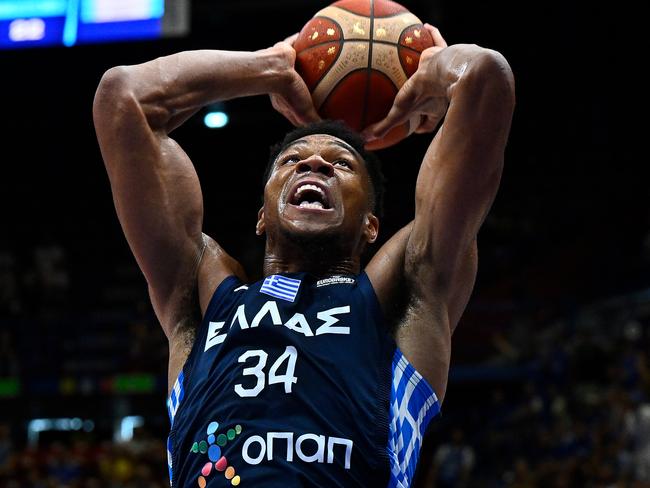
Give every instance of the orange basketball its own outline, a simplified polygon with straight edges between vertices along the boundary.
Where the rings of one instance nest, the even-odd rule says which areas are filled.
[[[401,5],[389,0],[340,0],[319,11],[303,28],[294,44],[297,54],[296,69],[305,81],[311,93],[317,111],[323,118],[344,120],[351,128],[359,131],[386,116],[400,87],[417,69],[421,51],[433,45],[433,39],[417,17]],[[394,128],[384,139],[372,143],[373,149],[389,146],[408,136],[419,125],[420,117],[415,117],[402,126]]]

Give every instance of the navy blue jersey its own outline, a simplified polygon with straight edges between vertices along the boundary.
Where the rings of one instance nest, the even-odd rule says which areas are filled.
[[[172,486],[224,487],[228,486],[273,487],[409,487],[414,473],[422,437],[429,421],[440,409],[431,388],[407,361],[384,326],[377,298],[365,273],[319,279],[307,273],[285,273],[247,286],[234,276],[226,278],[213,294],[188,358],[170,395],[168,406],[172,427],[167,444]]]

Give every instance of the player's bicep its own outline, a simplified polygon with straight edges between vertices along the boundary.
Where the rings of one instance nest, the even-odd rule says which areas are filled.
[[[199,256],[202,242],[201,231],[203,210],[200,186],[194,167],[185,152],[165,132],[152,130],[141,104],[122,90],[102,90],[100,85],[94,107],[94,116],[98,139],[109,178],[114,202],[118,217],[130,247],[153,292],[163,303],[176,286],[190,274]]]
[[[150,286],[163,294],[182,278],[186,269],[196,264],[201,246],[201,231],[203,214],[200,184],[191,164],[184,153],[157,163],[157,169],[154,173],[146,167],[147,161],[139,161],[111,171],[111,186],[117,214],[131,249]],[[168,140],[163,143],[163,151],[176,152],[175,142]]]
[[[474,172],[467,168],[465,173],[453,167],[430,170],[431,176],[425,175],[418,190],[422,193],[429,189],[430,195],[421,195],[417,197],[415,222],[407,247],[407,265],[424,272],[431,271],[429,285],[434,287],[439,292],[447,291],[451,292],[453,288],[452,280],[457,273],[467,251],[473,243],[493,201],[500,178],[502,161],[486,160],[484,156],[477,153],[474,157],[483,159],[485,166],[482,171]],[[449,157],[450,162],[439,162],[439,166],[462,166],[458,159],[445,152],[430,159]]]
[[[450,330],[452,334],[457,326],[469,302],[474,286],[476,279],[478,267],[478,253],[476,239],[462,258],[455,276],[453,280],[453,287],[450,296],[448,311]]]

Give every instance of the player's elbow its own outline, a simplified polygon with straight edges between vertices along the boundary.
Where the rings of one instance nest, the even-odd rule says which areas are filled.
[[[515,99],[515,84],[514,75],[511,67],[507,60],[500,52],[494,50],[486,49],[482,57],[483,69],[489,82],[494,84],[501,95],[504,102],[507,102],[514,107]]]
[[[472,46],[472,61],[468,64],[467,68],[461,77],[460,84],[466,89],[484,93],[499,100],[500,104],[511,111],[514,107],[515,99],[515,88],[514,75],[510,66],[506,59],[500,52],[493,50],[476,46]]]
[[[142,91],[140,86],[142,82],[138,74],[138,66],[116,66],[105,72],[98,86],[93,105],[93,115],[96,126],[110,124],[113,128],[117,123],[122,128],[128,128],[133,125],[148,125],[152,130],[164,129],[170,117],[170,113],[157,103],[145,103],[138,94]]]
[[[118,66],[112,68],[105,72],[100,81],[95,95],[94,108],[103,108],[111,102],[126,97],[131,92],[129,70],[128,66]]]
[[[130,105],[128,101],[133,99],[133,90],[130,85],[128,68],[124,66],[119,66],[110,69],[104,73],[97,88],[93,104],[93,116],[96,126],[100,126],[105,125],[108,121],[116,119]]]

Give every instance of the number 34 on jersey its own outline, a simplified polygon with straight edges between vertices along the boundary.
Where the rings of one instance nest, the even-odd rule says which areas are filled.
[[[210,321],[204,352],[219,344],[223,343],[232,327],[237,323],[242,331],[258,327],[264,318],[268,315],[273,326],[283,326],[306,337],[312,337],[327,334],[337,334],[350,335],[350,326],[336,325],[340,320],[337,316],[350,313],[350,306],[335,307],[315,313],[317,322],[315,329],[305,315],[300,313],[296,313],[286,321],[282,321],[276,302],[269,300],[257,311],[250,321],[245,308],[245,303],[239,306],[231,321],[230,326],[227,331],[223,331],[226,321]],[[266,385],[283,384],[285,393],[291,393],[293,384],[297,383],[298,379],[294,375],[297,358],[297,349],[292,346],[287,346],[283,354],[275,360],[268,371],[268,382],[265,370],[268,360],[268,355],[266,351],[259,349],[246,351],[238,359],[239,363],[252,363],[252,365],[243,369],[242,376],[252,376],[255,381],[251,387],[251,382],[235,384],[235,392],[241,397],[255,397],[264,389]],[[280,368],[286,363],[284,373],[280,375]]]

